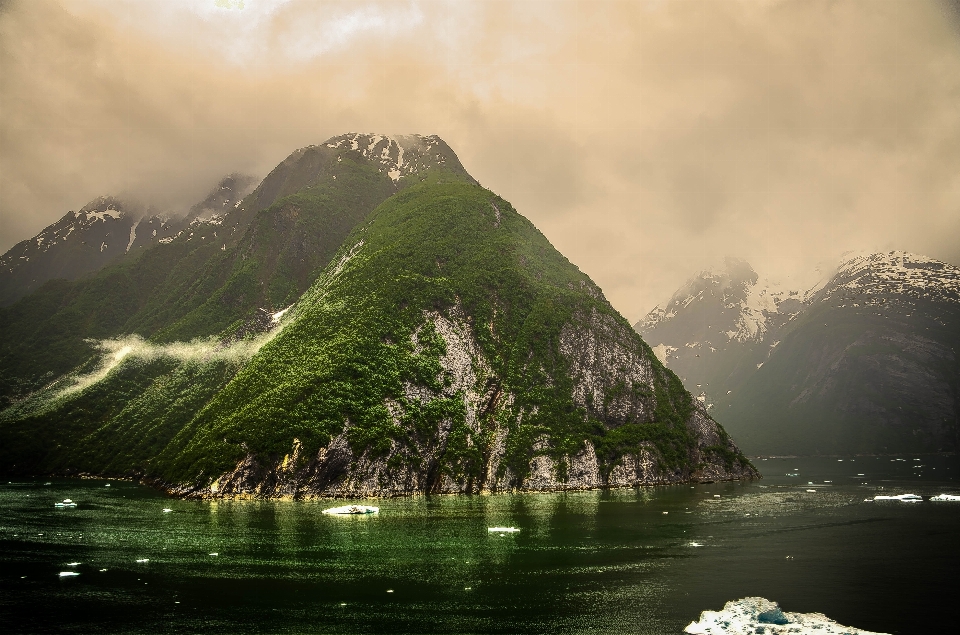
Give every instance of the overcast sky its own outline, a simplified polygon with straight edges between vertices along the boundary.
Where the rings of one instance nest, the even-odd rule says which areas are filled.
[[[634,322],[698,270],[733,255],[748,259],[761,274],[795,277],[852,249],[915,251],[960,265],[960,30],[954,4],[936,0],[775,0],[487,1],[87,0],[0,0],[0,252],[101,194],[127,194],[167,210],[183,209],[201,198],[222,175],[239,170],[261,177],[293,150],[345,132],[440,134],[457,153],[467,170],[533,221],[554,245],[598,283],[615,306]]]

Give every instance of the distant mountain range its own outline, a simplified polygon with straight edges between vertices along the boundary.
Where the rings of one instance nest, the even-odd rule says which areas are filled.
[[[903,252],[849,255],[811,290],[793,289],[760,278],[748,263],[729,258],[720,269],[701,272],[634,326],[646,341],[751,454],[809,454],[955,451],[960,445],[960,268],[930,258]]]
[[[0,400],[0,471],[11,473],[104,474],[140,477],[183,496],[344,496],[571,489],[753,477],[758,474],[730,438],[607,301],[596,285],[550,245],[544,236],[506,201],[478,185],[444,141],[435,136],[391,137],[350,133],[293,152],[241,201],[223,195],[208,213],[194,215],[138,249],[139,226],[118,205],[84,213],[85,241],[123,228],[131,235],[109,263],[69,281],[56,277],[0,311]]]
[[[187,214],[178,217],[154,212],[117,198],[104,196],[91,201],[78,212],[69,211],[61,219],[30,239],[22,241],[0,257],[0,306],[8,305],[53,279],[73,280],[100,269],[114,260],[131,252],[135,255],[142,249],[170,242],[194,225],[201,223],[216,223],[228,208],[237,204],[255,183],[253,177],[235,174],[223,178],[204,200],[193,206]]]

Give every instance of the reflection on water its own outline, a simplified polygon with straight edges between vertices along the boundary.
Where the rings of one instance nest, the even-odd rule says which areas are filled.
[[[822,612],[844,624],[890,632],[918,632],[917,621],[950,619],[936,611],[904,612],[902,605],[950,603],[947,583],[959,562],[953,542],[960,525],[960,503],[889,504],[863,501],[877,494],[917,493],[925,497],[959,492],[956,457],[758,459],[763,481],[592,492],[378,500],[379,515],[331,516],[320,513],[331,501],[180,501],[132,483],[92,480],[19,481],[0,485],[0,632],[214,632],[677,633],[703,609],[718,609],[728,600],[755,594],[774,599],[787,611]],[[502,535],[486,531],[491,526],[513,526],[521,531]],[[53,508],[64,497],[79,502],[75,509]]]

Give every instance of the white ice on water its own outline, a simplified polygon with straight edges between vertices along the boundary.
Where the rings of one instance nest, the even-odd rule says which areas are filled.
[[[690,635],[787,635],[884,635],[841,625],[819,613],[795,613],[783,612],[777,603],[758,597],[749,597],[727,602],[721,611],[702,611],[699,621],[690,623],[683,631]]]
[[[930,501],[945,502],[949,501],[960,502],[960,495],[940,494],[941,495],[934,496],[930,498]]]

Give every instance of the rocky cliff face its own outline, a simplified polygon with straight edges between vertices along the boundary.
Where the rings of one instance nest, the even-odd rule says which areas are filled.
[[[207,486],[166,485],[169,492],[180,496],[204,498],[239,497],[274,498],[332,497],[339,498],[398,496],[416,494],[472,494],[517,491],[566,491],[760,478],[758,471],[741,457],[738,447],[701,406],[693,408],[684,424],[694,443],[687,449],[688,467],[666,467],[655,445],[642,443],[605,465],[589,439],[575,452],[557,457],[549,433],[535,438],[527,470],[520,476],[503,464],[510,428],[502,422],[514,414],[515,395],[505,392],[471,333],[471,327],[460,306],[447,313],[428,312],[423,316],[445,343],[440,363],[447,385],[438,392],[407,384],[405,398],[421,406],[446,398],[462,400],[466,425],[473,436],[491,439],[483,457],[480,478],[460,478],[439,469],[450,438],[453,420],[442,421],[432,442],[418,444],[413,453],[424,461],[410,461],[410,450],[395,441],[385,455],[353,451],[347,427],[314,455],[304,456],[303,444],[296,438],[285,456],[267,462],[251,453]],[[620,397],[606,398],[609,393],[623,393],[622,386],[649,388],[654,384],[653,361],[624,345],[630,327],[594,312],[563,328],[560,348],[573,370],[574,403],[592,414],[612,423],[653,417],[646,404]],[[388,409],[395,425],[402,425],[404,411],[398,402],[391,402]],[[608,403],[601,412],[589,404]],[[717,455],[732,457],[727,463]]]

